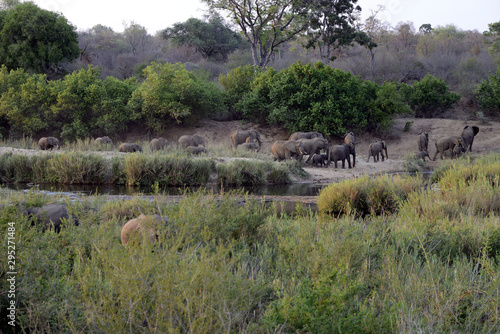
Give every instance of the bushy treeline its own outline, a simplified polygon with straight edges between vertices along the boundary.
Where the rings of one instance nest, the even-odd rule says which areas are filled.
[[[126,129],[129,124],[141,124],[145,130],[157,132],[174,123],[185,122],[199,118],[225,115],[229,112],[235,117],[282,125],[291,131],[315,131],[334,136],[342,136],[347,130],[381,130],[389,128],[394,114],[414,111],[417,117],[432,117],[447,109],[459,99],[458,95],[450,92],[445,82],[429,75],[412,85],[390,82],[380,85],[320,63],[303,65],[299,62],[279,72],[271,68],[262,71],[250,66],[239,67],[219,79],[223,90],[201,73],[188,71],[183,64],[153,63],[144,69],[144,81],[140,82],[133,78],[121,80],[111,77],[101,80],[98,68],[90,66],[67,75],[62,79],[48,82],[45,75],[39,74],[30,75],[21,69],[9,71],[4,67],[0,68],[0,126],[4,136],[33,136],[41,132],[68,140],[106,135],[112,136]]]
[[[391,177],[352,179],[323,190],[320,195],[321,215],[299,209],[295,215],[277,214],[263,202],[230,194],[218,196],[201,192],[187,195],[175,205],[159,194],[152,199],[108,201],[103,197],[91,197],[79,202],[67,202],[68,210],[79,222],[78,227],[68,223],[58,234],[31,223],[15,204],[23,201],[25,206],[39,206],[55,198],[37,193],[0,193],[0,204],[13,203],[0,210],[0,232],[6,235],[9,227],[15,226],[16,254],[16,324],[22,332],[124,332],[201,333],[239,332],[244,333],[497,333],[500,325],[499,285],[500,227],[500,194],[499,181],[500,159],[497,155],[459,161],[438,171],[429,185],[420,178]],[[150,244],[144,237],[142,245],[122,246],[120,231],[125,222],[141,213],[168,216],[168,224],[158,227],[158,240]],[[3,291],[9,291],[9,283],[6,279],[7,260],[0,263],[0,285]],[[0,297],[0,316],[6,318],[7,294]],[[0,328],[5,334],[10,329],[4,320]],[[6,255],[7,243],[0,246]]]
[[[144,125],[145,129],[158,130],[173,122],[204,116],[223,108],[222,91],[205,78],[187,70],[183,64],[159,64],[153,63],[144,69],[145,79],[141,84],[134,78],[121,80],[111,77],[101,80],[98,68],[92,66],[72,73],[59,80],[48,81],[44,74],[29,74],[20,69],[8,71],[6,67],[0,67],[0,130],[3,136],[10,135],[14,137],[29,136],[42,132],[67,140],[108,135],[112,136],[125,129],[133,122]]]

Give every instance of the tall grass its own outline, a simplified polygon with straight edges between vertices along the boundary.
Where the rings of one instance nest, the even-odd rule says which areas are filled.
[[[231,193],[219,196],[201,191],[186,195],[177,203],[172,203],[164,196],[107,202],[104,197],[90,197],[81,202],[67,202],[68,208],[79,220],[79,226],[67,226],[58,234],[33,226],[16,205],[8,205],[0,211],[0,233],[6,234],[8,222],[16,222],[18,270],[17,327],[22,332],[51,332],[266,333],[497,333],[500,326],[500,263],[500,213],[496,206],[484,206],[488,201],[472,194],[478,189],[493,199],[496,186],[489,178],[473,177],[466,184],[450,176],[445,183],[423,188],[423,180],[410,181],[400,176],[385,176],[378,178],[363,178],[328,191],[325,196],[338,192],[338,200],[356,191],[364,194],[363,214],[352,206],[351,214],[274,215],[262,202]],[[158,227],[158,241],[124,246],[120,243],[120,231],[125,222],[141,213],[168,216],[168,223]],[[31,205],[42,205],[48,198],[35,192],[25,193],[0,192],[0,204],[25,201]],[[0,261],[0,290],[7,291],[6,262]],[[4,318],[8,300],[4,294],[0,299],[0,316]],[[457,165],[452,173],[460,176],[469,167]],[[6,243],[1,243],[0,252],[7,253]],[[2,321],[0,330],[7,333],[9,329]],[[452,195],[453,189],[461,189],[461,194]],[[489,170],[485,161],[483,170]]]

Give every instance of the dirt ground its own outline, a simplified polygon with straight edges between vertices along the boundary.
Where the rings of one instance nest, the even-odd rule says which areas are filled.
[[[434,144],[438,138],[454,135],[460,135],[465,125],[477,125],[480,130],[474,141],[472,155],[480,155],[500,151],[500,123],[495,121],[488,122],[452,119],[430,119],[398,118],[395,123],[391,132],[386,138],[377,138],[369,134],[356,135],[356,168],[350,169],[334,168],[332,164],[329,168],[309,167],[304,168],[310,174],[307,179],[295,180],[300,182],[328,183],[350,178],[387,172],[396,172],[404,170],[404,157],[409,154],[417,152],[417,135],[422,131],[427,131],[429,135],[429,153],[432,158],[436,150]],[[199,122],[198,126],[172,128],[159,135],[167,139],[171,142],[176,142],[181,135],[188,134],[200,134],[208,140],[207,147],[210,151],[210,145],[231,145],[230,135],[234,130],[254,128],[260,130],[263,141],[262,152],[271,156],[271,146],[274,141],[288,138],[288,132],[276,126],[260,126],[255,124],[238,121],[221,122],[206,120]],[[372,159],[366,163],[369,143],[380,139],[385,141],[388,148],[389,159],[375,163]],[[0,147],[0,153],[13,152],[27,154],[46,154],[51,153],[38,150],[28,150],[5,147]],[[138,129],[122,139],[130,142],[147,140],[147,136]],[[424,169],[431,170],[438,166],[442,162],[438,161],[426,161]],[[112,152],[95,152],[109,156],[124,153]],[[408,131],[403,131],[407,122],[413,122]],[[331,145],[341,143],[342,139],[330,140]]]
[[[388,138],[378,138],[368,134],[356,135],[356,150],[357,156],[355,168],[351,169],[334,168],[332,164],[329,168],[306,167],[305,169],[309,174],[309,178],[300,182],[328,183],[350,178],[387,172],[393,172],[404,171],[404,157],[409,154],[418,152],[417,137],[421,131],[429,132],[429,153],[432,158],[436,150],[434,144],[437,139],[448,136],[460,135],[465,125],[477,125],[480,130],[474,140],[472,155],[480,155],[500,151],[500,123],[492,121],[487,122],[450,119],[430,119],[398,118]],[[263,141],[262,152],[266,152],[271,156],[271,146],[274,141],[287,139],[289,135],[287,131],[275,126],[260,126],[250,123],[243,123],[239,121],[220,122],[212,121],[202,121],[198,127],[176,128],[165,132],[161,135],[174,143],[182,134],[199,134],[208,139],[208,150],[212,144],[226,143],[229,148],[231,144],[230,135],[234,130],[254,128],[260,130]],[[372,158],[367,162],[369,144],[376,140],[385,140],[388,148],[389,159],[375,163]],[[426,161],[424,169],[431,170],[441,164],[438,158],[436,161]],[[342,143],[342,139],[330,140],[331,145]],[[409,130],[403,131],[407,122],[413,122]]]

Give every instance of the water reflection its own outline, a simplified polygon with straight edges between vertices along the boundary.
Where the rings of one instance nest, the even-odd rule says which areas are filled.
[[[243,189],[243,191],[253,195],[295,196],[315,196],[319,194],[319,190],[328,185],[327,184],[297,183],[296,184],[280,185],[245,186],[243,187],[228,187],[222,188],[219,186],[209,186],[184,188],[180,187],[168,187],[160,188],[160,193],[167,195],[181,195],[186,191],[195,191],[202,188],[215,193],[225,192],[236,189]],[[118,185],[65,185],[43,184],[33,186],[25,184],[3,184],[2,188],[21,191],[26,191],[34,188],[44,192],[55,193],[62,193],[86,195],[135,195],[140,194],[149,195],[155,193],[151,187],[137,187]]]

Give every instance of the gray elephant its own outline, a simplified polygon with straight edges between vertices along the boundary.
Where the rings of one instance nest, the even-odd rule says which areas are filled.
[[[347,144],[351,145],[351,152],[353,159],[353,165],[352,163],[353,168],[355,167],[356,163],[355,144],[355,136],[353,132],[348,132],[350,133],[346,133],[344,137],[344,143]]]
[[[345,161],[347,160],[348,164],[348,168],[352,168],[351,167],[350,155],[353,155],[355,157],[354,149],[354,145],[350,144],[344,144],[340,145],[333,145],[330,149],[330,161],[334,161],[335,168],[337,168],[337,163],[338,161],[342,161],[342,168],[345,169]]]
[[[290,135],[289,140],[309,139],[320,138],[324,138],[324,137],[321,133],[317,132],[295,132]]]
[[[205,147],[205,139],[201,136],[197,134],[193,134],[195,135],[185,135],[181,136],[178,140],[180,147],[186,148],[190,146],[196,147],[201,146]]]
[[[459,146],[462,151],[465,151],[463,138],[458,136],[453,136],[449,137],[446,137],[438,139],[435,144],[436,150],[436,152],[432,160],[436,160],[437,155],[440,154],[440,159],[443,159],[443,155],[445,151],[450,150],[451,154],[451,158],[453,159],[455,155],[454,150],[455,146]]]
[[[53,227],[55,232],[59,233],[64,222],[69,222],[77,226],[79,223],[77,218],[73,215],[68,213],[67,205],[63,203],[50,203],[43,205],[40,207],[27,207],[26,202],[20,202],[18,205],[21,213],[29,218],[32,226],[36,225],[40,225],[44,231]],[[5,207],[5,205],[1,205],[0,208]]]
[[[470,153],[472,150],[472,146],[474,138],[477,134],[479,132],[479,128],[476,126],[471,126],[467,125],[462,132],[461,137],[463,138],[464,146],[465,150],[469,150]]]
[[[231,135],[232,146],[235,150],[239,144],[240,145],[246,142],[251,143],[256,141],[259,146],[259,150],[260,150],[262,142],[261,136],[259,131],[252,129],[250,130],[238,130],[234,131]]]
[[[190,153],[194,155],[198,155],[202,153],[208,153],[208,151],[203,147],[193,146],[189,146],[185,149]]]
[[[247,142],[240,144],[240,146],[239,147],[245,150],[252,151],[256,151],[257,153],[260,149],[260,147],[257,143],[251,142],[248,143]]]
[[[119,146],[118,151],[121,152],[129,153],[132,152],[143,152],[143,150],[141,146],[137,144],[133,143],[123,143]]]
[[[387,158],[388,160],[387,147],[385,141],[378,141],[370,144],[369,147],[368,158],[367,162],[369,162],[370,157],[374,156],[373,157],[374,162],[378,162],[379,160],[379,153],[382,157],[382,161],[384,161],[384,150],[385,152],[385,158]]]
[[[112,144],[112,140],[107,136],[103,136],[105,137],[99,137],[94,140],[94,143],[95,145]]]
[[[459,158],[461,157],[464,152],[464,150],[459,146],[455,146],[453,149],[453,153],[454,157]]]
[[[41,137],[38,142],[38,146],[43,150],[51,150],[55,147],[58,149],[60,149],[60,144],[58,139],[54,137]]]
[[[430,155],[429,157],[428,151],[421,151],[416,154],[416,158],[419,159],[421,158],[424,162],[425,160],[426,162],[425,157],[428,157],[430,161],[431,160]]]
[[[303,142],[304,147],[303,152],[304,155],[309,155],[309,157],[306,161],[306,163],[310,162],[311,161],[314,154],[319,154],[321,150],[325,150],[328,158],[327,164],[329,164],[330,158],[330,149],[329,144],[327,139],[321,138],[315,138],[313,139],[301,139],[299,140]]]
[[[161,137],[159,138],[151,139],[150,146],[151,151],[162,150],[167,146],[169,142],[168,140]]]
[[[328,161],[328,157],[324,154],[315,154],[312,159],[312,166],[323,167],[323,166],[327,166],[326,161]]]
[[[151,242],[157,241],[158,233],[158,228],[167,223],[169,218],[163,217],[157,214],[153,215],[147,215],[141,214],[140,216],[134,219],[129,220],[122,228],[121,233],[121,240],[123,245],[129,244],[129,241],[135,240],[134,244],[140,244],[140,240],[136,240],[139,238],[145,237]]]
[[[417,140],[418,144],[418,148],[419,152],[420,152],[428,151],[428,133],[426,132],[421,132],[418,134],[418,138]]]
[[[302,141],[294,140],[289,140],[285,141],[278,141],[274,142],[271,148],[272,153],[275,161],[287,160],[293,157],[294,158],[299,161],[303,160],[302,159],[303,153],[303,145]]]

